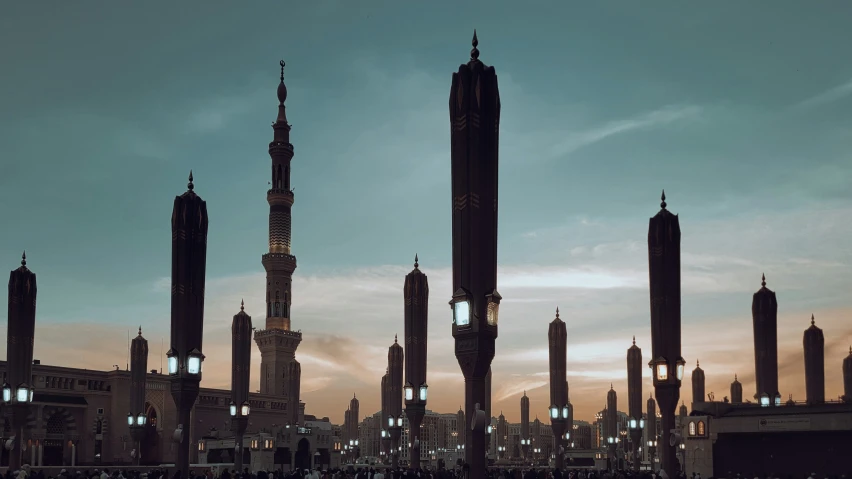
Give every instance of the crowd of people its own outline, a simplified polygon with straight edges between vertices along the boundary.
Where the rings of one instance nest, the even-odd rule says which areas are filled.
[[[188,478],[182,478],[179,470],[170,475],[167,469],[153,469],[145,471],[130,469],[61,469],[55,476],[25,465],[16,471],[7,471],[0,479],[478,479],[469,477],[469,472],[465,467],[441,468],[433,469],[377,468],[373,466],[350,466],[340,469],[299,469],[287,472],[281,470],[250,472],[247,468],[242,471],[223,469],[218,475],[213,469],[191,470]],[[611,471],[562,470],[545,468],[491,468],[487,469],[485,479],[688,479],[681,473],[670,476],[664,471],[655,472]],[[690,479],[773,479],[852,479],[852,475],[826,476],[812,473],[806,478],[780,474],[741,475],[730,473],[716,477],[703,478],[697,474],[693,474]]]

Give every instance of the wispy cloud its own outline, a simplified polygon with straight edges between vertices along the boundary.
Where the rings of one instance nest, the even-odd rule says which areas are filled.
[[[792,109],[807,109],[831,103],[842,99],[852,94],[852,79],[850,81],[827,90],[793,105]]]
[[[641,115],[626,119],[615,120],[587,130],[569,134],[565,140],[554,145],[550,151],[550,156],[554,158],[561,157],[583,148],[602,141],[613,136],[633,131],[663,126],[678,121],[697,117],[703,110],[699,107],[694,105],[670,105]]]

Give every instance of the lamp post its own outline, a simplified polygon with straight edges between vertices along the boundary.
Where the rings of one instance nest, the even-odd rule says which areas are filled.
[[[553,434],[555,457],[555,468],[564,469],[564,457],[561,450],[568,419],[568,398],[566,369],[567,353],[567,331],[565,323],[559,318],[559,310],[557,306],[555,319],[550,323],[548,332],[549,350],[550,396],[551,405],[549,412]]]
[[[675,447],[670,445],[669,437],[675,427],[675,410],[680,397],[680,389],[685,363],[681,355],[681,292],[680,247],[681,232],[679,226],[679,218],[666,209],[665,195],[663,191],[661,199],[661,209],[649,222],[648,242],[651,324],[652,342],[652,359],[649,364],[652,369],[652,373],[656,399],[661,413],[661,467],[669,475],[675,474],[677,464]]]
[[[240,311],[232,318],[232,377],[231,400],[229,411],[231,419],[231,429],[234,433],[235,451],[234,467],[240,474],[243,470],[243,441],[248,422],[248,417],[250,413],[250,407],[248,402],[252,344],[252,319],[244,310],[244,301],[241,301]]]
[[[36,296],[37,290],[36,275],[26,267],[26,254],[23,253],[20,268],[10,272],[8,287],[7,369],[6,373],[8,382],[3,384],[2,389],[3,403],[9,417],[12,429],[11,444],[7,444],[7,449],[10,449],[9,471],[20,469],[23,441],[23,432],[34,394],[34,388],[29,384],[32,379],[33,345],[34,337]]]
[[[147,417],[145,408],[148,344],[146,339],[142,335],[140,325],[137,337],[131,341],[131,373],[130,408],[127,419],[131,437],[134,441],[135,451],[133,458],[135,465],[141,464],[141,444],[145,437]]]
[[[427,276],[420,271],[418,258],[415,254],[414,269],[405,277],[404,288],[405,368],[405,411],[409,424],[409,438],[413,446],[409,449],[410,468],[417,470],[420,466],[420,428],[426,409],[428,386],[426,382],[427,364],[428,316],[428,304],[429,290]]]
[[[208,219],[205,202],[194,192],[193,177],[190,171],[188,189],[183,195],[175,197],[172,219],[172,278],[170,350],[166,353],[171,392],[178,414],[178,426],[172,437],[178,444],[176,467],[181,473],[181,477],[188,477],[190,450],[190,414],[199,393],[199,386],[201,378],[203,325]]]
[[[642,416],[642,351],[636,344],[635,335],[632,346],[627,350],[628,396],[629,417],[628,424],[629,431],[630,436],[631,454],[633,458],[633,471],[638,473],[640,464],[635,458],[638,454],[638,449],[641,445],[642,435],[642,431],[644,428],[644,420]]]
[[[465,380],[465,400],[466,422],[470,423],[477,412],[474,407],[478,404],[488,408],[486,380],[495,352],[495,341],[498,334],[498,314],[501,297],[497,290],[498,156],[500,105],[497,77],[494,68],[485,66],[479,59],[478,40],[474,31],[470,61],[460,66],[457,73],[453,74],[449,105],[451,124],[451,180],[453,267],[453,294],[450,304],[453,314],[452,332],[455,339],[455,353]],[[466,458],[472,478],[484,477],[486,468],[485,434],[467,434]]]
[[[391,442],[391,458],[392,466],[395,470],[399,467],[400,441],[403,423],[402,409],[404,350],[398,343],[396,336],[394,344],[390,346],[388,354],[388,414],[386,419]]]

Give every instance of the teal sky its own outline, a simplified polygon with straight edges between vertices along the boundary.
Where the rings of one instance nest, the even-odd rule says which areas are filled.
[[[502,101],[500,180],[500,291],[507,298],[495,366],[495,394],[510,420],[517,416],[517,384],[546,395],[539,377],[547,361],[537,359],[556,305],[569,325],[569,380],[581,417],[590,417],[602,402],[613,370],[624,376],[624,354],[634,333],[640,346],[650,352],[645,242],[647,219],[658,211],[660,190],[665,187],[671,210],[680,214],[684,237],[684,334],[689,362],[699,356],[718,397],[738,369],[741,378],[753,369],[749,301],[764,270],[789,322],[789,393],[802,391],[800,338],[812,311],[826,330],[828,397],[839,394],[836,378],[852,333],[848,326],[852,219],[852,62],[841,53],[849,46],[852,4],[840,1],[662,2],[388,2],[79,2],[9,3],[0,19],[0,225],[0,256],[8,269],[16,268],[23,248],[39,281],[37,356],[50,363],[69,361],[59,353],[100,341],[99,354],[77,353],[81,366],[106,369],[123,361],[126,332],[141,323],[154,351],[168,329],[169,299],[162,279],[170,275],[170,217],[173,198],[184,191],[190,168],[210,213],[206,347],[209,361],[230,361],[228,328],[242,296],[260,326],[263,285],[260,255],[267,250],[270,123],[275,119],[279,59],[284,58],[294,157],[293,251],[299,262],[294,285],[293,327],[306,333],[300,350],[309,413],[340,419],[347,404],[335,402],[337,391],[357,391],[364,412],[376,410],[385,349],[402,327],[402,282],[416,252],[431,282],[430,375],[436,409],[451,411],[460,400],[451,386],[460,374],[451,353],[449,300],[450,226],[448,97],[452,72],[468,59],[473,27],[479,32],[481,60],[497,69]],[[609,355],[598,357],[594,345],[615,341]],[[227,386],[228,378],[210,373],[207,386]],[[348,374],[352,353],[364,375]],[[740,349],[736,361],[724,349],[733,343]]]

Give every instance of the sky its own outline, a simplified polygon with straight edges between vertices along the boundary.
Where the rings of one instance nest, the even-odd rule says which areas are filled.
[[[778,298],[780,390],[804,400],[802,334],[813,316],[826,335],[826,396],[842,395],[841,364],[852,341],[852,274],[852,63],[839,53],[848,43],[852,4],[834,0],[816,6],[792,1],[715,2],[706,4],[611,2],[414,1],[316,2],[14,3],[0,17],[0,225],[0,264],[15,270],[24,248],[39,285],[35,357],[43,363],[104,370],[127,363],[127,336],[141,326],[150,346],[149,368],[158,368],[169,342],[170,218],[174,196],[184,193],[190,168],[209,212],[203,387],[230,388],[230,323],[243,298],[256,326],[264,325],[262,254],[267,251],[270,124],[277,115],[278,60],[286,60],[287,114],[292,127],[293,252],[299,260],[293,283],[292,326],[304,334],[298,353],[306,412],[340,422],[353,392],[360,400],[362,417],[378,411],[388,348],[403,330],[403,283],[417,253],[430,282],[429,409],[453,413],[463,401],[460,369],[452,353],[450,178],[448,98],[452,73],[468,60],[472,30],[478,29],[480,59],[497,70],[502,104],[500,140],[499,289],[504,298],[493,375],[493,410],[517,422],[524,389],[531,399],[532,416],[548,416],[547,329],[558,306],[568,331],[568,381],[576,418],[590,420],[603,406],[611,383],[626,410],[626,352],[633,336],[648,361],[651,347],[646,243],[648,218],[657,213],[662,188],[682,227],[683,355],[691,369],[698,359],[717,400],[725,396],[736,373],[748,398],[755,392],[750,303],[763,272]],[[252,389],[258,388],[259,352],[252,357]],[[680,397],[691,402],[688,372]],[[645,370],[644,397],[651,393],[650,370]]]

